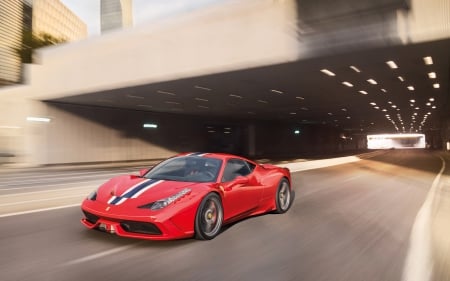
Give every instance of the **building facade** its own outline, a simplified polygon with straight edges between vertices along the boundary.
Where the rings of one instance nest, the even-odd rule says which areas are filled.
[[[129,27],[133,26],[132,11],[132,0],[101,0],[101,33],[111,30]]]
[[[23,43],[24,32],[29,32],[38,37],[43,34],[48,34],[58,39],[62,39],[65,41],[76,41],[87,37],[87,28],[86,24],[64,5],[58,0],[2,0],[0,3],[0,86],[18,83],[22,81],[21,68],[22,70],[21,59],[18,50],[23,47]]]
[[[24,27],[24,11],[25,5],[22,1],[12,0],[2,0],[0,3],[0,86],[19,82],[21,74],[21,64],[20,57],[16,51],[22,46],[22,34]]]
[[[33,15],[32,26],[33,34],[38,35],[44,33],[52,35],[54,37],[68,41],[74,41],[86,38],[87,36],[87,25],[76,15],[62,3],[58,0],[33,0]]]

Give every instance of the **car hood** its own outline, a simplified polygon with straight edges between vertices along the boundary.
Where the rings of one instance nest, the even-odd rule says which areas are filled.
[[[97,193],[97,201],[111,205],[120,205],[124,206],[129,205],[135,205],[137,206],[157,201],[173,195],[188,187],[194,193],[213,184],[211,183],[181,182],[177,181],[159,180],[149,179],[131,175],[126,176],[120,176],[112,179],[100,187]]]

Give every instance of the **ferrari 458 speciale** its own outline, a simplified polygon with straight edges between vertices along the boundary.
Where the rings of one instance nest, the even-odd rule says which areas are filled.
[[[269,212],[284,213],[290,208],[294,195],[291,185],[291,176],[289,170],[268,164],[259,164],[236,155],[211,153],[184,153],[168,159],[148,170],[142,170],[139,175],[123,175],[113,178],[94,191],[83,201],[81,206],[84,216],[81,221],[86,227],[116,234],[120,236],[154,240],[164,240],[194,237],[203,240],[211,239],[218,235],[223,225],[248,217]]]

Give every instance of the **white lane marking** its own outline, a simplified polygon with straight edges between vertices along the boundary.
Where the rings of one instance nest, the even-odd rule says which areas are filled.
[[[141,243],[143,242],[139,242],[137,243],[120,247],[105,251],[101,252],[81,258],[77,259],[61,264],[60,266],[68,266],[82,263],[90,261],[96,259],[100,258],[117,253],[123,251],[127,250],[136,246]]]
[[[402,277],[402,281],[427,281],[431,279],[433,266],[433,260],[431,250],[431,224],[430,220],[431,216],[432,206],[436,191],[438,187],[441,176],[445,169],[446,164],[444,159],[440,156],[439,157],[442,162],[441,170],[435,178],[424,202],[416,217],[412,228],[407,256],[404,266]]]
[[[51,184],[47,184],[43,185],[46,187],[53,186],[61,186],[78,184],[85,183],[93,183],[99,184],[103,183],[107,181],[107,178],[106,180],[96,180],[82,181],[70,183],[63,183],[65,182]],[[40,188],[35,186],[31,186],[29,187],[22,187],[10,188],[6,188],[4,189],[0,188],[0,192],[5,191],[15,190],[30,189],[35,189]],[[96,182],[98,181],[98,183]]]
[[[56,200],[59,199],[66,199],[71,198],[82,197],[86,195],[84,194],[76,194],[78,195],[64,196],[54,197],[50,198],[40,199],[28,200],[17,202],[6,203],[0,204],[0,207],[16,205],[39,202]]]
[[[80,206],[79,202],[78,204],[73,204],[60,206],[47,208],[38,209],[26,211],[3,214],[0,214],[0,218],[14,216],[28,214],[40,212],[56,210],[65,208],[76,207],[80,207]]]
[[[35,194],[51,192],[57,192],[73,190],[81,189],[94,188],[98,186],[96,185],[89,185],[87,186],[81,186],[70,188],[51,189],[45,190],[28,192],[16,193],[10,194],[0,195],[0,198],[5,197],[7,198],[15,196],[22,196],[31,194]]]

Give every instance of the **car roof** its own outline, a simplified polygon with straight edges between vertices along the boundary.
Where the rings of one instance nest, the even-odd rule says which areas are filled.
[[[219,153],[199,152],[186,152],[184,153],[179,154],[175,157],[184,156],[195,156],[202,157],[215,158],[225,160],[232,158],[242,159],[243,160],[252,162],[254,162],[241,156],[236,155],[232,154],[224,153]]]

